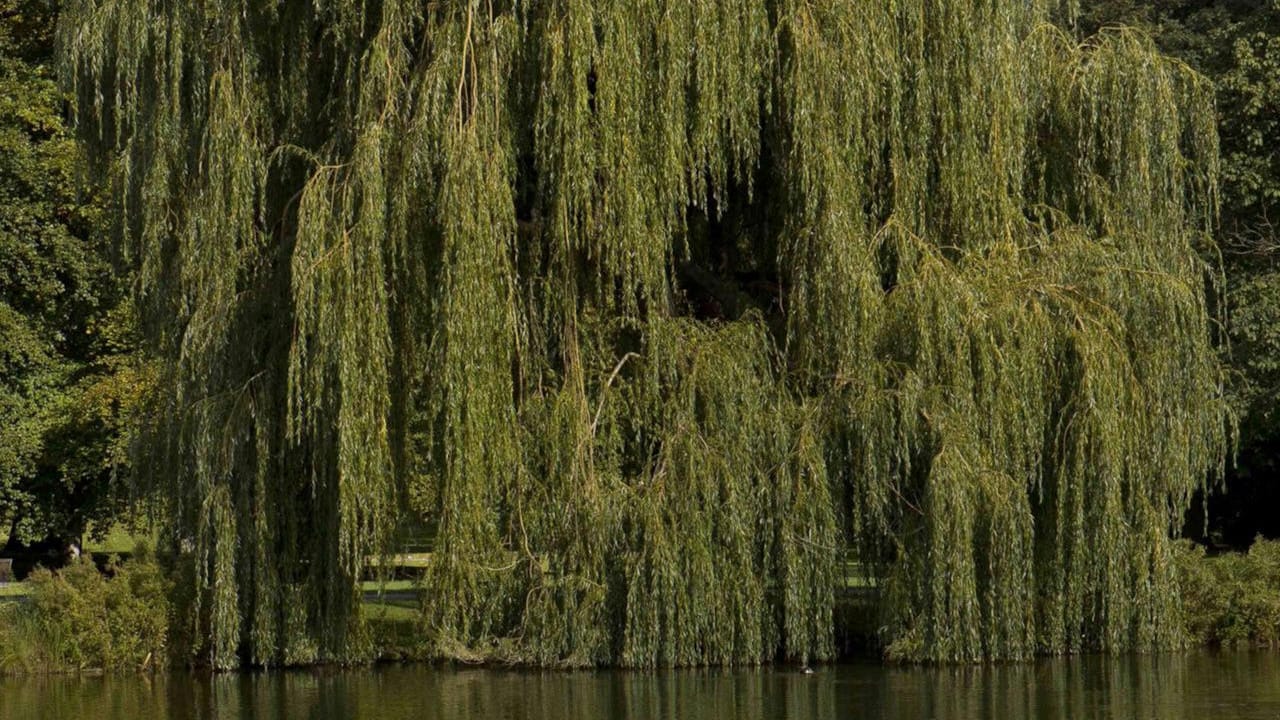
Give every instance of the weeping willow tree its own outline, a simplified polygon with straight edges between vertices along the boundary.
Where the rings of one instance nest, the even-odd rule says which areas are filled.
[[[142,455],[164,501],[187,629],[214,666],[356,659],[368,650],[357,585],[368,559],[387,550],[407,516],[439,527],[425,583],[421,633],[438,656],[567,665],[672,665],[826,659],[833,655],[833,609],[849,552],[879,579],[889,652],[905,658],[958,660],[1165,647],[1180,643],[1169,539],[1195,490],[1218,473],[1229,440],[1204,252],[1216,214],[1217,152],[1210,87],[1135,34],[1117,29],[1083,42],[1058,27],[1072,11],[1048,0],[284,0],[71,0],[59,32],[80,126],[122,209],[119,228],[152,344],[167,365]]]

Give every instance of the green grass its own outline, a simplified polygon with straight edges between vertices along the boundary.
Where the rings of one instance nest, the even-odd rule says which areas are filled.
[[[415,621],[421,616],[416,600],[410,603],[402,602],[388,602],[366,601],[362,603],[365,618],[371,621]]]
[[[362,590],[366,592],[403,592],[416,590],[416,585],[415,581],[409,580],[395,580],[384,582],[374,581],[366,581],[361,583]]]
[[[14,583],[0,584],[0,598],[9,598],[24,597],[30,593],[30,587],[26,582]]]
[[[102,540],[98,540],[93,537],[92,526],[85,532],[82,551],[88,553],[121,554],[132,553],[139,541],[155,547],[155,535],[146,533],[134,534],[127,523],[115,523]],[[8,539],[8,528],[0,529],[0,547],[4,546]]]
[[[128,524],[122,523],[115,523],[102,540],[96,540],[93,536],[91,527],[85,536],[85,544],[82,550],[86,553],[116,554],[116,555],[132,553],[138,544],[142,542],[154,547],[156,538],[152,533],[134,534]]]

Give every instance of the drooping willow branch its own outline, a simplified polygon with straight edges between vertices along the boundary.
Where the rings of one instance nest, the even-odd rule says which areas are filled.
[[[578,0],[418,2],[74,0],[59,30],[81,129],[123,208],[118,236],[135,269],[150,338],[168,366],[142,460],[165,500],[183,613],[198,648],[220,667],[362,657],[369,651],[357,595],[361,568],[411,520],[437,528],[420,630],[440,656],[561,664],[679,665],[826,658],[834,653],[833,609],[848,553],[879,580],[889,651],[901,657],[956,660],[1178,644],[1169,538],[1196,488],[1221,469],[1229,433],[1201,256],[1216,218],[1217,152],[1210,88],[1134,32],[1114,30],[1082,43],[1051,24],[1060,2],[1011,0]]]

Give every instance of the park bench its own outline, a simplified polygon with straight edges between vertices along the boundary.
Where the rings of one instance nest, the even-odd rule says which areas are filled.
[[[8,558],[0,558],[0,584],[8,583],[13,581],[13,572],[12,568],[13,560]]]

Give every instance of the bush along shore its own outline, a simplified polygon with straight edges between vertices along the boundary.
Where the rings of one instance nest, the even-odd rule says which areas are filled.
[[[211,648],[193,640],[192,628],[209,606],[207,602],[192,602],[171,579],[175,565],[140,544],[125,561],[113,556],[100,566],[86,556],[54,571],[40,567],[21,583],[0,584],[0,676],[9,675],[93,672],[145,672],[208,667]],[[355,636],[359,643],[351,654],[341,659],[341,664],[365,664],[381,661],[429,659],[416,637],[420,624],[419,603],[409,581],[366,584],[378,588],[364,605]],[[300,640],[289,647],[283,665],[296,666],[334,664],[338,660],[325,656],[301,635]],[[298,612],[284,609],[298,623],[305,621]]]
[[[1275,647],[1280,644],[1280,541],[1258,538],[1246,553],[1226,553],[1209,557],[1203,547],[1188,543],[1179,555],[1184,625],[1190,643],[1228,647],[1262,646]]]
[[[171,604],[169,598],[171,586],[150,553],[140,547],[129,562],[109,561],[102,571],[89,560],[76,561],[55,572],[40,568],[28,578],[29,593],[20,601],[0,602],[0,674],[47,672],[149,670],[170,666]]]
[[[175,607],[192,607],[189,598],[175,598],[182,586],[167,579],[167,564],[159,560],[143,545],[125,562],[113,558],[100,568],[86,558],[58,570],[37,569],[23,585],[8,585],[11,592],[0,597],[0,675],[93,672],[150,672],[210,666],[210,649],[192,641],[195,618],[180,619]],[[1235,648],[1276,647],[1280,642],[1280,542],[1258,538],[1248,552],[1209,555],[1203,546],[1187,542],[1180,545],[1176,557],[1181,590],[1181,624],[1187,647]],[[385,662],[428,662],[440,659],[423,638],[421,609],[411,583],[404,581],[377,586],[386,592],[371,593],[364,604],[359,626],[360,650],[339,662],[346,665]],[[877,647],[867,628],[876,624],[874,607],[866,603],[837,614],[837,636],[856,637],[856,652],[881,652],[888,661],[900,660],[891,648]],[[289,649],[285,666],[340,664],[310,644],[301,643]],[[490,657],[502,657],[501,647]]]

